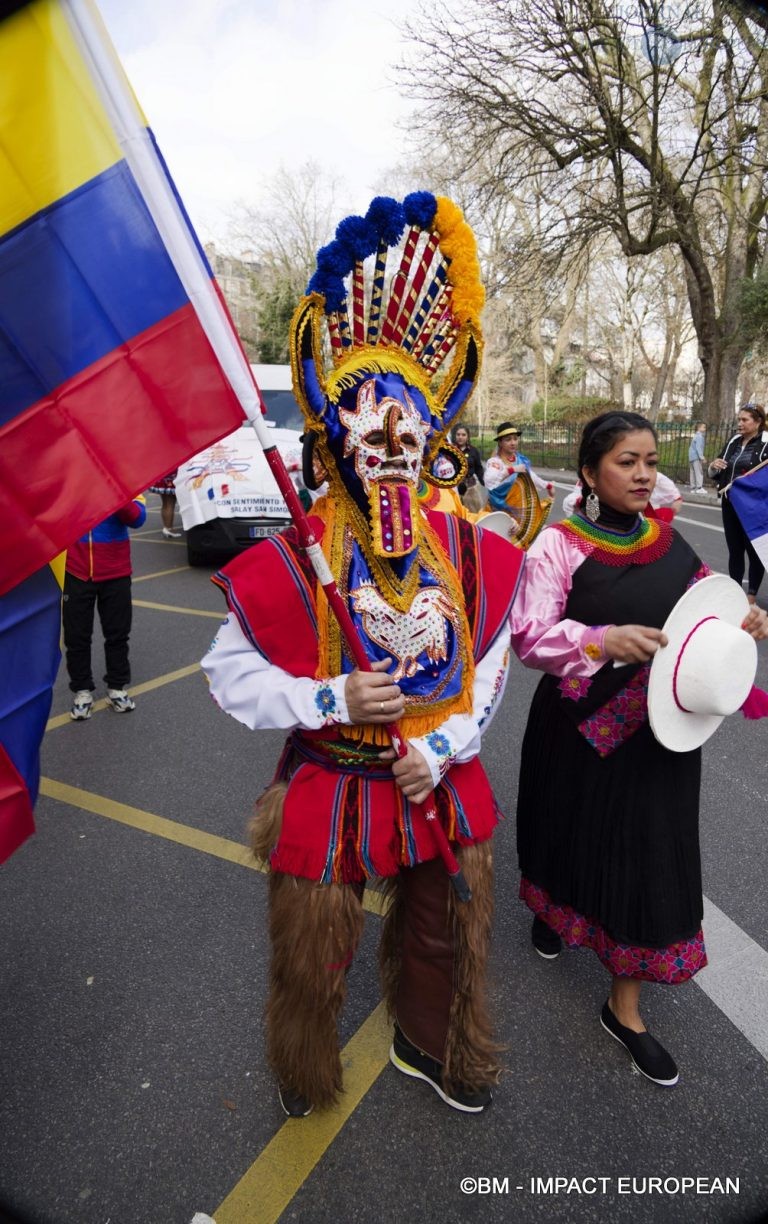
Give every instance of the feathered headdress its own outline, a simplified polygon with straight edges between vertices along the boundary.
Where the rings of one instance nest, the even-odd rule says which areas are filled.
[[[323,435],[328,407],[338,403],[340,395],[374,373],[399,375],[405,384],[418,392],[419,410],[426,427],[425,474],[471,393],[479,372],[482,342],[479,317],[485,299],[474,236],[460,209],[449,199],[418,191],[401,202],[387,197],[374,198],[365,216],[349,216],[338,225],[335,240],[318,252],[316,270],[292,319],[290,348],[295,390],[309,428]]]

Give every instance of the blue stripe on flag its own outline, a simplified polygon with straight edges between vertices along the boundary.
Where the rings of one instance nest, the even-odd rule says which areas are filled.
[[[0,424],[11,419],[77,373],[188,303],[187,296],[127,164],[120,162],[4,236],[0,243],[0,384],[4,389],[0,406]]]
[[[768,465],[735,481],[727,495],[730,499],[750,540],[760,537],[768,532]]]
[[[50,567],[45,566],[0,598],[0,669],[3,679],[0,695],[0,742],[26,784],[32,805],[36,800],[40,774],[39,751],[52,700],[52,692],[60,657],[61,589]]]

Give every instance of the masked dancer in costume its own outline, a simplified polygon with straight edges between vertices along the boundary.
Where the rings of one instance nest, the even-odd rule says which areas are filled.
[[[477,378],[482,347],[478,320],[483,298],[473,235],[455,204],[418,192],[401,203],[379,196],[365,215],[341,222],[334,242],[318,253],[317,270],[292,320],[290,341],[295,393],[306,417],[305,477],[327,476],[329,494],[315,503],[310,523],[375,670],[358,671],[292,529],[247,551],[214,578],[226,594],[230,613],[203,665],[221,708],[251,728],[284,728],[291,731],[273,784],[258,803],[253,848],[270,862],[271,975],[266,1017],[268,1052],[286,1112],[296,1117],[332,1104],[343,1086],[336,1025],[363,922],[362,895],[368,879],[388,877],[393,899],[384,923],[380,958],[385,997],[395,1021],[391,1060],[403,1074],[426,1081],[456,1110],[480,1112],[500,1071],[483,993],[491,911],[491,836],[498,817],[494,797],[478,758],[480,736],[504,690],[508,655],[508,619],[523,555],[508,542],[452,515],[422,508],[418,495],[421,472],[434,473],[440,453],[453,454],[456,485],[466,473],[465,460],[445,441]],[[434,787],[437,814],[473,892],[470,902],[455,901],[424,810]],[[383,727],[399,719],[407,755],[396,761]],[[387,257],[405,235],[388,295],[384,290]],[[371,257],[369,303],[363,262]]]

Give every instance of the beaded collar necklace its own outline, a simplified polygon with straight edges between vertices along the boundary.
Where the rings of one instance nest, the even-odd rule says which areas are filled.
[[[577,513],[563,522],[554,525],[553,529],[561,531],[581,552],[604,564],[618,567],[630,564],[648,564],[664,556],[670,547],[674,536],[673,529],[664,522],[638,515],[635,525],[628,531],[619,531],[591,521]]]

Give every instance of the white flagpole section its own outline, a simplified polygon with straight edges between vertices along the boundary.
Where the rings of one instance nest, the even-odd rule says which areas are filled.
[[[263,423],[260,398],[250,369],[176,198],[153,145],[134,95],[96,6],[89,0],[60,0],[62,8],[123,152],[173,264],[211,345],[248,419],[254,427],[263,447],[274,445]]]

